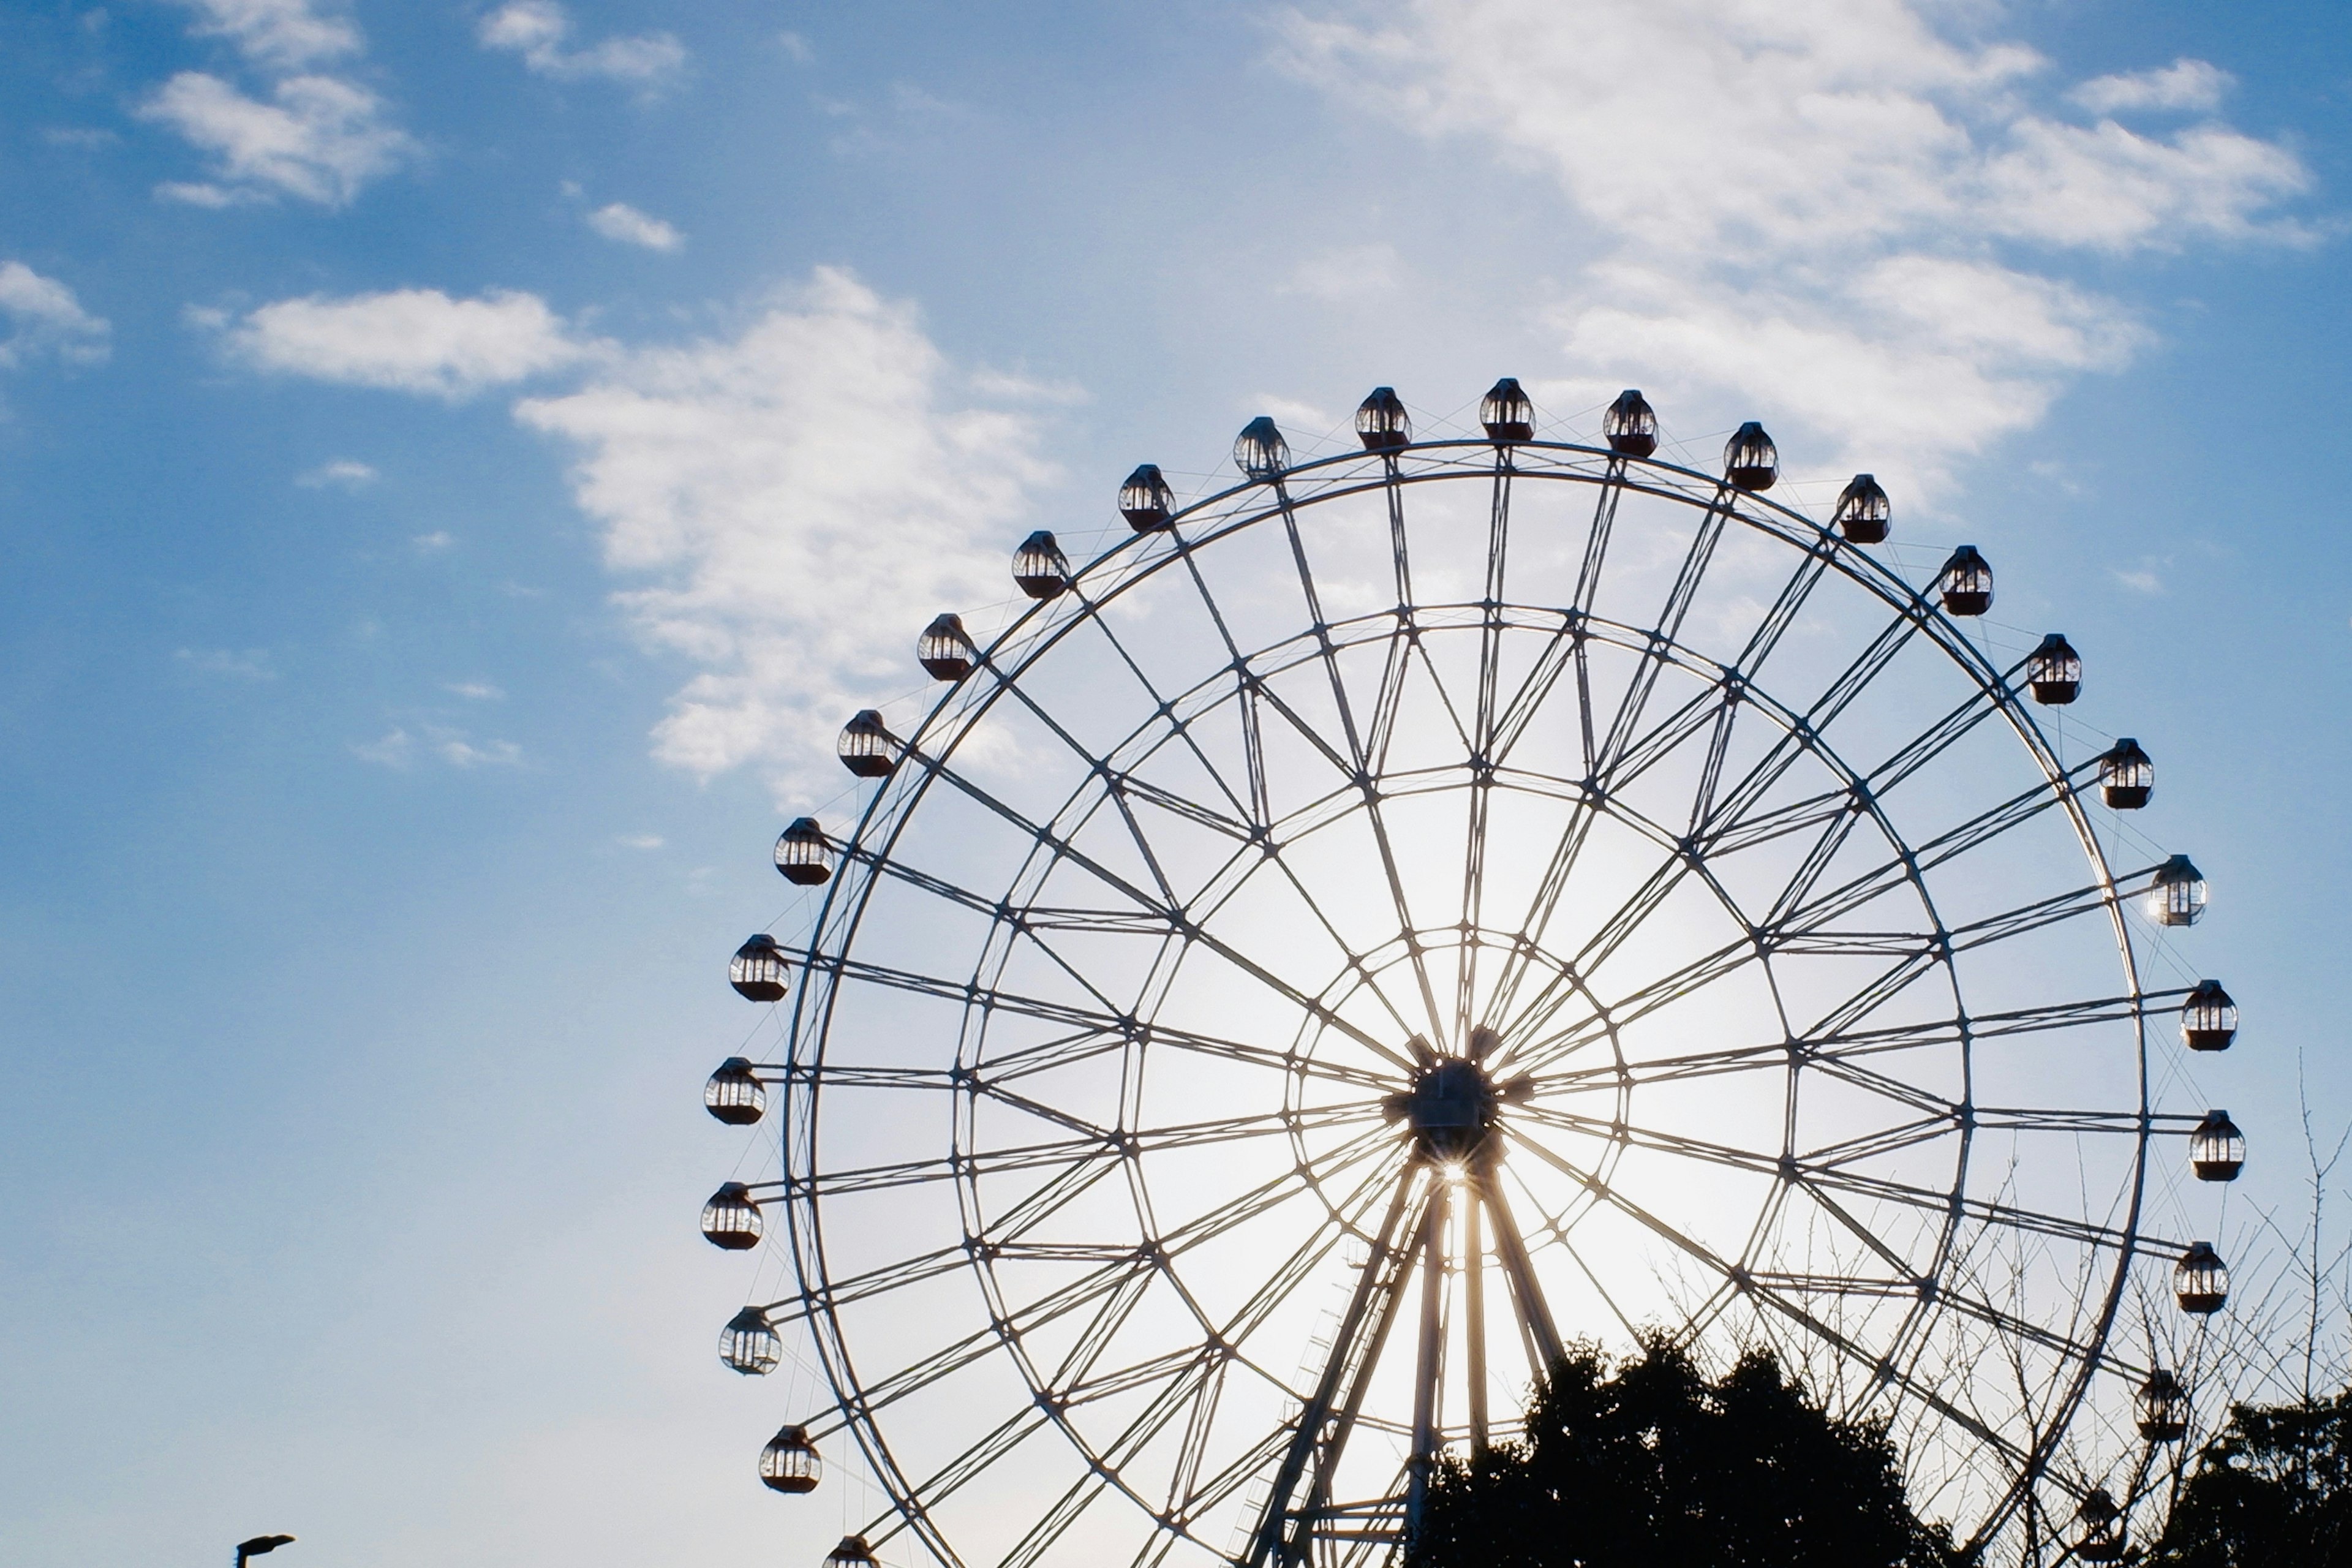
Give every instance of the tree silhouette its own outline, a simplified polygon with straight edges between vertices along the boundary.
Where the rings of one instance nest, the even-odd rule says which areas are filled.
[[[1596,1347],[1580,1343],[1561,1358],[1535,1393],[1525,1442],[1500,1446],[1467,1462],[1447,1458],[1433,1476],[1422,1525],[1409,1549],[1413,1568],[1949,1568],[1963,1562],[1943,1530],[1923,1524],[1909,1509],[1896,1457],[1881,1426],[1833,1418],[1786,1377],[1770,1353],[1752,1351],[1719,1381],[1709,1383],[1682,1349],[1654,1336],[1638,1355],[1612,1371]]]
[[[2352,1389],[2332,1397],[2270,1406],[2236,1406],[2222,1434],[2201,1453],[2148,1560],[2161,1568],[2352,1568]]]

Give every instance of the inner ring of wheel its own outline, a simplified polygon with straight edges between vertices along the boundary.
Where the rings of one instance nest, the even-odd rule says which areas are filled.
[[[1704,682],[1733,679],[1732,670],[1679,643],[1661,639],[1654,633],[1588,616],[1580,621],[1583,635],[1657,658]],[[1605,1157],[1591,1173],[1594,1185],[1559,1208],[1520,1216],[1530,1251],[1572,1247],[1568,1235],[1579,1216],[1596,1204],[1628,1144],[1621,1136],[1604,1143]],[[1769,694],[1742,681],[1742,699],[1801,744],[1807,761],[1849,788],[1860,776],[1837,752]],[[1884,1345],[1880,1380],[1888,1381],[1937,1310],[1938,1292],[1925,1289]],[[1323,657],[1312,633],[1302,633],[1265,648],[1244,662],[1252,674],[1265,679]],[[1367,976],[1402,962],[1401,951],[1376,963],[1382,950],[1354,956],[1315,997],[1334,1013],[1350,992],[1371,983]],[[1286,1111],[1295,1111],[1320,1037],[1328,1032],[1327,1021],[1310,1013],[1301,1019],[1290,1053],[1300,1067],[1286,1076]],[[1014,1354],[1023,1378],[1069,1442],[1093,1464],[1104,1462],[1086,1433],[1053,1405],[1053,1392],[1022,1354]],[[1401,618],[1396,612],[1381,612],[1334,624],[1327,636],[1337,646],[1398,636]],[[1221,671],[1179,699],[1193,722],[1240,694],[1232,671]],[[1663,849],[1675,837],[1613,795],[1597,802],[1600,811]],[[1507,629],[1538,633],[1558,628],[1561,611],[1510,605],[1490,613]],[[1625,1063],[1613,1024],[1602,1029],[1620,1078],[1611,1122],[1633,1131],[1632,1083],[1622,1080]],[[1413,793],[1444,793],[1472,787],[1475,772],[1466,761],[1412,780]],[[992,939],[982,945],[992,957],[974,972],[972,984],[982,993],[996,989],[1013,951],[1013,943]],[[1099,810],[1106,797],[1099,776],[1082,781],[1052,817],[1057,824],[1089,806]],[[1948,1265],[1959,1223],[1957,1207],[1944,1216],[1924,1279],[1937,1279]],[[1745,928],[1746,915],[1699,856],[1691,869],[1729,919]],[[1281,837],[1288,843],[1333,826],[1360,806],[1327,811],[1320,801],[1294,815],[1309,819],[1300,832]],[[1759,1211],[1734,1268],[1744,1271],[1775,1215],[1784,1188]],[[1003,907],[1020,907],[1052,864],[1052,856],[1041,855],[1005,892]],[[1911,863],[1911,846],[1872,800],[1866,812],[1892,855]],[[1568,980],[1604,1021],[1610,1010],[1559,957],[1537,950],[1530,955]],[[1463,939],[1456,927],[1392,937],[1389,947],[1420,944],[1426,952]],[[1964,1130],[1954,1130],[1950,1192],[1964,1191],[1971,1141]],[[977,1175],[963,1178],[963,1202],[982,1236],[989,1203]],[[1307,1181],[1342,1231],[1366,1242],[1370,1239],[1309,1173]],[[1905,880],[1935,931],[1943,931],[1930,890],[1915,868]],[[1128,744],[1149,740],[1154,748],[1173,739],[1157,717],[1131,731]],[[986,1022],[965,1037],[980,1047],[959,1058],[960,1067],[977,1071],[986,1060]],[[973,1268],[989,1277],[982,1286],[992,1300],[1002,1300],[992,1261],[983,1246],[973,1253]],[[1526,787],[1538,782],[1503,766],[1487,772],[1493,788]],[[1965,1004],[1948,952],[1936,959],[1957,1008],[1965,1015]],[[1316,1161],[1295,1121],[1287,1129],[1301,1172],[1313,1172]],[[1234,1360],[1279,1388],[1290,1389],[1290,1379],[1278,1370],[1236,1354]],[[1149,1159],[1130,1151],[1131,1180],[1142,1190],[1151,1186]],[[1415,616],[1489,612],[1480,605],[1415,605]],[[1189,1305],[1196,1299],[1181,1287],[1180,1259],[1163,1258],[1159,1266],[1176,1284]],[[1778,997],[1773,954],[1762,952],[1754,961]],[[1487,929],[1477,934],[1491,946],[1508,946],[1517,940],[1511,933]],[[1218,1327],[1194,1307],[1194,1321],[1204,1339],[1214,1340]],[[1707,1316],[1727,1305],[1729,1277],[1709,1304]],[[1393,1429],[1395,1423],[1369,1415],[1361,1418],[1367,1429]],[[1222,701],[1193,709],[1192,701],[1214,691]],[[1786,1063],[1759,1064],[1758,1070],[1790,1070]],[[1965,1061],[1970,1045],[1964,1039],[1953,1046]],[[1389,1087],[1391,1093],[1412,1087],[1401,1077]],[[968,1157],[981,1151],[959,1144],[956,1154]],[[1150,1019],[1139,1015],[1138,1026],[1149,1033]],[[1702,1317],[1687,1326],[1693,1332],[1705,1325]]]

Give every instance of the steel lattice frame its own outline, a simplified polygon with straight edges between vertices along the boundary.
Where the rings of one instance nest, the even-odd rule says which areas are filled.
[[[2082,1484],[2053,1466],[2077,1407],[2140,1372],[2108,1343],[2138,1262],[2179,1249],[2142,1231],[2151,1139],[2193,1122],[2152,1104],[2149,1064],[2180,993],[2143,988],[2127,905],[2156,868],[2116,872],[2085,804],[2095,759],[2071,764],[2003,668],[1919,589],[1803,515],[1695,471],[1569,444],[1438,441],[1300,464],[1211,496],[1104,552],[997,637],[901,742],[898,767],[864,803],[782,1006],[782,1179],[797,1291],[770,1315],[806,1321],[838,1406],[813,1435],[849,1434],[890,1504],[868,1530],[948,1563],[1369,1562],[1392,1549],[1437,1455],[1515,1431],[1510,1394],[1569,1340],[1664,1329],[1712,1353],[1771,1345],[1842,1408],[1888,1418],[1927,1500],[1980,1543],[2063,1514]],[[2092,1107],[2007,1103],[1979,1092],[1990,1062],[2031,1047],[2097,1080]],[[1394,605],[1330,615],[1315,562],[1374,548],[1392,563]],[[1484,1142],[1448,1142],[1432,1086],[1444,1064],[1500,1102]],[[2042,946],[2087,923],[2116,967],[2102,984]],[[1529,577],[1562,591],[1516,599],[1515,515],[1536,512]],[[2023,763],[2013,786],[1977,795],[1988,736]],[[1857,643],[1823,615],[1830,589],[1878,616]],[[1416,597],[1414,571],[1484,580],[1475,596]],[[1626,597],[1648,615],[1602,614],[1609,574],[1632,547]],[[987,887],[939,862],[962,857],[999,873]],[[1984,1392],[1985,1363],[2014,1372],[2011,1394]],[[1159,637],[1180,605],[1197,635]]]

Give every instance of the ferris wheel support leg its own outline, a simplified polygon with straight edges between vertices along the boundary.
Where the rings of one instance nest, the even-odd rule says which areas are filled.
[[[1444,1353],[1444,1302],[1450,1184],[1442,1173],[1433,1172],[1423,1262],[1420,1338],[1416,1363],[1413,1436],[1405,1515],[1408,1540],[1419,1526],[1437,1455]]]
[[[1470,1438],[1474,1457],[1483,1457],[1489,1447],[1489,1423],[1484,1288],[1485,1245],[1482,1234],[1483,1202],[1474,1189],[1465,1209],[1465,1244],[1464,1247],[1465,1332]]]
[[[1496,1248],[1524,1326],[1542,1361],[1538,1374],[1549,1377],[1553,1365],[1562,1358],[1566,1351],[1533,1269],[1528,1252],[1509,1209],[1495,1167],[1491,1164],[1478,1176],[1476,1196],[1491,1211],[1496,1237]]]
[[[1409,1162],[1399,1176],[1396,1190],[1373,1247],[1332,1342],[1329,1356],[1312,1396],[1300,1413],[1245,1561],[1250,1568],[1302,1563],[1311,1542],[1311,1518],[1302,1519],[1295,1531],[1289,1529],[1294,1514],[1292,1500],[1319,1443],[1360,1338],[1367,1320],[1378,1310],[1375,1332],[1360,1361],[1367,1365],[1378,1358],[1406,1269],[1397,1247],[1398,1233],[1414,1193],[1422,1167]],[[1329,1471],[1360,1403],[1362,1376],[1349,1394],[1345,1415],[1328,1439],[1317,1490],[1328,1490]],[[1408,1254],[1419,1245],[1418,1240],[1402,1250]]]

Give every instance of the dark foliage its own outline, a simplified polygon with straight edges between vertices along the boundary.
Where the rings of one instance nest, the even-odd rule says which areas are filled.
[[[1500,1447],[1471,1464],[1449,1459],[1436,1476],[1411,1560],[1415,1568],[1952,1568],[1962,1563],[1942,1530],[1922,1524],[1909,1510],[1895,1454],[1881,1427],[1830,1417],[1762,1352],[1747,1356],[1719,1382],[1709,1383],[1678,1348],[1653,1340],[1640,1355],[1612,1371],[1594,1347],[1573,1348],[1536,1394],[1526,1443]]]
[[[2352,1389],[2327,1400],[2266,1407],[2236,1406],[2228,1428],[2201,1453],[2149,1561],[2162,1568],[2352,1568]]]

